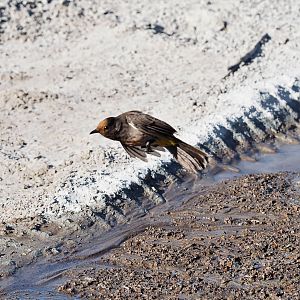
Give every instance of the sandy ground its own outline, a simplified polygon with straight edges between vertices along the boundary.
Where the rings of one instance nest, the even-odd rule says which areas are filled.
[[[0,259],[0,276],[14,274],[19,267],[40,257],[60,253],[63,241],[68,244],[66,251],[72,251],[76,235],[91,227],[104,231],[119,223],[127,222],[129,212],[141,207],[166,201],[160,188],[177,179],[178,165],[168,162],[171,158],[154,159],[146,163],[129,159],[119,145],[103,138],[88,135],[100,119],[132,109],[138,109],[163,119],[177,128],[180,136],[191,144],[204,144],[215,158],[228,161],[246,147],[252,147],[251,141],[259,141],[276,136],[286,139],[283,133],[292,126],[296,126],[300,116],[299,44],[300,32],[300,3],[296,1],[154,1],[16,1],[0,2],[0,202]],[[266,33],[272,38],[261,47],[261,53],[228,77],[227,68],[240,60]],[[139,196],[148,196],[150,203],[141,204]]]
[[[226,117],[231,117],[252,106],[259,107],[259,92],[267,92],[280,100],[279,86],[294,99],[299,99],[299,90],[292,89],[299,71],[296,67],[299,63],[299,3],[295,1],[202,1],[133,1],[126,3],[122,1],[24,1],[12,1],[1,7],[1,55],[0,59],[1,95],[0,125],[1,129],[1,208],[0,219],[4,222],[41,214],[51,219],[55,219],[68,212],[78,214],[86,207],[99,210],[105,206],[105,195],[110,195],[133,181],[139,183],[148,168],[155,170],[159,162],[155,160],[147,164],[134,160],[130,160],[116,143],[88,134],[102,118],[132,109],[138,109],[152,114],[167,121],[178,129],[181,136],[191,143],[205,142],[209,133],[215,125],[226,122]],[[228,68],[254,47],[266,32],[272,39],[263,47],[263,55],[224,80]],[[268,111],[264,111],[263,118],[272,117]]]

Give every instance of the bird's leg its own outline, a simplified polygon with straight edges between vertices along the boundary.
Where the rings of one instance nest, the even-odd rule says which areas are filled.
[[[149,140],[146,144],[146,149],[147,153],[151,152],[152,151],[151,148],[151,143]]]
[[[149,153],[154,151],[152,149],[151,146],[154,142],[154,140],[150,140],[146,142],[146,152]]]

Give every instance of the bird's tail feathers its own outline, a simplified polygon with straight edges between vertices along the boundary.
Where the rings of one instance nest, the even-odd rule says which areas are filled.
[[[178,139],[176,139],[176,146],[172,146],[166,147],[167,149],[174,157],[186,170],[194,173],[198,173],[198,172],[206,167],[208,161],[208,157],[206,153]]]

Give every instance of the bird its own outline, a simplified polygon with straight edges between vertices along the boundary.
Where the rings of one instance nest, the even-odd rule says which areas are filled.
[[[147,162],[147,154],[156,156],[160,156],[159,152],[167,149],[183,168],[192,173],[197,173],[206,167],[208,162],[208,155],[203,151],[181,140],[173,135],[178,132],[171,126],[167,123],[148,114],[139,111],[133,110],[121,114],[115,117],[109,117],[99,122],[98,126],[89,133],[94,134],[99,133],[103,136],[112,140],[119,141],[129,156],[137,158]]]

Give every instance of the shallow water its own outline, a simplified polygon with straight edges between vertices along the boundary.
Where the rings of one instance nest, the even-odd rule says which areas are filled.
[[[300,172],[300,145],[298,144],[296,145],[281,145],[278,149],[275,154],[257,154],[255,158],[258,160],[254,162],[241,161],[233,166],[239,167],[240,172],[236,174],[228,171],[218,173],[214,177],[216,181],[227,179],[231,179],[235,177],[244,175],[248,174],[259,173],[267,173],[283,171]]]
[[[276,172],[283,171],[300,172],[300,145],[281,145],[275,154],[255,154],[256,162],[241,161],[232,165],[239,169],[240,173],[235,173],[231,171],[223,171],[213,175],[209,173],[201,179],[191,178],[182,184],[172,186],[163,196],[169,201],[152,209],[143,217],[132,219],[130,223],[117,226],[108,232],[99,234],[83,247],[74,255],[67,257],[53,257],[51,261],[44,259],[38,262],[22,268],[12,277],[1,281],[1,287],[8,293],[4,296],[9,299],[79,299],[76,297],[71,297],[56,292],[56,287],[65,281],[64,273],[68,270],[80,266],[105,268],[109,267],[98,265],[99,258],[110,250],[118,246],[130,236],[134,235],[144,230],[147,226],[157,224],[158,220],[153,217],[158,213],[162,211],[171,210],[179,206],[182,202],[191,198],[199,193],[200,188],[213,184],[222,180],[235,178],[246,174]],[[159,219],[159,222],[163,223],[168,221],[168,216],[163,219]]]

